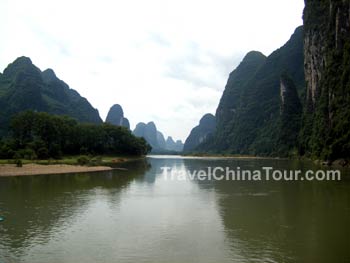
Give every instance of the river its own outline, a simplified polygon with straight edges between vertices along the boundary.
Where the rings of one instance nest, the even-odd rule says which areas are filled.
[[[5,219],[0,224],[0,262],[56,263],[63,262],[73,263],[84,262],[152,262],[157,263],[204,262],[279,262],[323,262],[327,263],[350,262],[350,175],[348,170],[342,170],[342,181],[248,181],[190,180],[170,179],[161,167],[169,167],[177,171],[192,172],[210,167],[229,167],[233,169],[252,170],[270,167],[277,169],[319,169],[315,165],[301,161],[257,159],[193,158],[169,156],[152,156],[143,161],[137,161],[123,164],[124,169],[94,173],[0,178],[0,215]]]

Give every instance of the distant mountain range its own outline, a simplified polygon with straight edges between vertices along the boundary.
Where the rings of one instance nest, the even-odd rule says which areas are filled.
[[[78,92],[71,88],[63,81],[58,78],[52,69],[48,69],[43,71],[36,67],[28,57],[19,57],[4,70],[3,74],[0,73],[0,137],[6,134],[9,128],[11,118],[16,114],[27,110],[31,110],[39,112],[45,112],[56,115],[66,115],[71,117],[80,122],[93,123],[98,124],[103,122],[99,115],[98,110],[93,107],[86,98],[80,96]],[[138,125],[140,131],[138,133],[139,137],[144,137],[156,151],[163,152],[178,152],[182,151],[183,145],[181,141],[174,142],[170,136],[165,142],[163,135],[157,131],[154,123],[149,123],[145,131],[141,131],[142,123]],[[123,126],[130,130],[130,125],[129,121],[124,115],[123,109],[119,104],[115,104],[110,109],[107,115],[105,122],[118,126]],[[156,131],[156,135],[151,133]]]
[[[169,136],[166,141],[163,134],[159,131],[158,131],[156,126],[154,122],[150,122],[146,124],[146,123],[141,122],[136,125],[136,126],[133,132],[134,135],[138,137],[143,137],[152,147],[152,152],[155,153],[171,153],[182,152],[183,148],[183,144],[181,140],[174,141],[172,137]]]
[[[145,123],[138,123],[133,133],[137,136],[144,137],[153,148],[153,152],[179,152],[183,150],[188,153],[217,153],[264,156],[278,156],[282,157],[303,156],[325,160],[350,159],[350,10],[348,1],[327,1],[305,0],[304,25],[297,28],[287,43],[267,57],[260,52],[252,51],[246,55],[236,69],[231,72],[216,111],[215,116],[207,113],[191,132],[184,145],[179,141],[174,141],[170,136],[166,140],[153,122]],[[34,65],[29,58],[20,57],[8,66],[0,76],[0,136],[6,134],[10,119],[16,113],[27,110],[42,111],[53,114],[70,116],[81,122],[102,123],[99,113],[89,102],[56,76],[52,69],[48,69],[43,72]],[[125,118],[121,105],[115,104],[109,111],[106,122],[130,129],[129,121]]]

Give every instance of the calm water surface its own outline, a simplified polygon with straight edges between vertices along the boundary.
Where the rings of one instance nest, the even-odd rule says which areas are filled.
[[[198,159],[165,157],[151,157],[144,161],[124,164],[126,170],[88,174],[35,176],[0,178],[0,216],[5,216],[5,221],[0,222],[0,262],[28,262],[32,263],[63,262],[163,262],[216,262],[325,262],[329,263],[350,262],[350,176],[348,171],[343,171],[343,182],[248,182],[226,181],[174,181],[166,180],[160,168],[165,166],[190,171],[218,166],[246,169],[259,169],[264,166],[287,169],[301,169],[318,168],[305,163],[277,160]]]

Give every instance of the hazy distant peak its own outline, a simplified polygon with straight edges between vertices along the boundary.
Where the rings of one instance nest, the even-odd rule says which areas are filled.
[[[117,126],[122,126],[127,128],[130,129],[130,124],[128,119],[124,117],[124,113],[122,108],[121,105],[117,104],[114,104],[110,109],[108,113],[106,118],[106,122],[110,123]]]
[[[147,125],[156,127],[155,123],[152,121],[151,121],[147,123]]]
[[[122,105],[116,104],[114,104],[110,109],[110,110],[115,111],[122,112],[120,113],[124,114],[123,110],[121,106]]]

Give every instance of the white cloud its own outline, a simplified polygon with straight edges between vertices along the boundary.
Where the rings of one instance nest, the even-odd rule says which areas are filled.
[[[208,112],[214,113],[225,85],[229,72],[234,69],[245,54],[251,50],[259,50],[267,55],[286,42],[296,27],[302,23],[303,0],[252,0],[248,1],[224,0],[197,1],[143,0],[118,1],[114,0],[84,1],[59,0],[54,1],[36,0],[0,0],[0,33],[2,37],[0,44],[0,68],[4,68],[17,57],[22,55],[29,56],[40,69],[53,68],[58,76],[90,101],[94,107],[98,108],[103,119],[112,104],[119,103],[134,127],[138,121],[155,121],[159,129],[165,134],[184,140],[203,115]]]

